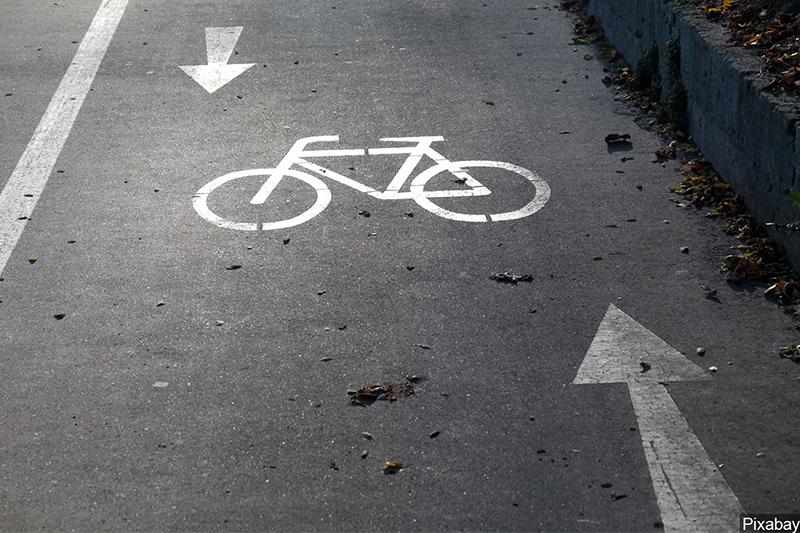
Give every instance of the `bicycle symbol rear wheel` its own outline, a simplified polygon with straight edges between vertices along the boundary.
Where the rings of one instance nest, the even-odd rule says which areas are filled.
[[[453,220],[471,222],[505,221],[523,218],[534,214],[546,204],[550,197],[550,188],[546,181],[530,170],[510,163],[495,161],[472,160],[441,163],[422,172],[412,180],[410,187],[414,200],[423,208],[436,215]],[[463,171],[470,167],[477,168],[495,168],[507,170],[523,177],[534,187],[534,196],[525,206],[515,210],[501,213],[487,214],[468,214],[455,212],[436,205],[430,198],[441,198],[447,196],[433,192],[428,193],[423,189],[431,178],[444,171],[455,172]]]
[[[223,228],[246,231],[285,229],[301,224],[311,219],[323,211],[331,201],[331,191],[321,180],[309,174],[294,170],[283,170],[281,180],[289,177],[297,179],[307,184],[313,188],[317,197],[315,203],[308,209],[301,214],[286,220],[271,222],[241,222],[225,219],[212,212],[208,205],[208,197],[219,187],[229,182],[237,179],[258,176],[263,176],[265,181],[275,173],[277,169],[250,169],[226,174],[215,179],[205,185],[194,194],[193,201],[194,208],[201,217],[215,225]]]

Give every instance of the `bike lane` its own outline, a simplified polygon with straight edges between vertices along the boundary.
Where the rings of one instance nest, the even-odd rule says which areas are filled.
[[[131,0],[64,151],[2,278],[3,461],[3,521],[9,528],[174,529],[423,529],[649,530],[660,517],[628,392],[623,384],[572,385],[609,303],[617,306],[701,366],[721,368],[710,382],[671,384],[668,391],[746,509],[798,507],[791,490],[791,428],[780,427],[781,409],[797,400],[796,388],[771,349],[792,339],[789,321],[757,295],[735,292],[721,284],[718,303],[704,299],[697,286],[717,279],[717,251],[732,243],[708,232],[704,221],[676,209],[663,192],[677,181],[675,170],[650,163],[658,139],[640,130],[602,84],[601,64],[583,59],[585,48],[570,46],[569,19],[550,5],[521,2],[365,2],[311,6],[279,1],[268,11],[255,2],[162,3]],[[326,210],[300,226],[269,232],[243,232],[214,227],[196,214],[191,200],[201,186],[229,172],[275,166],[297,138],[340,134],[336,148],[379,148],[381,137],[442,135],[435,148],[452,160],[500,160],[533,170],[548,182],[553,196],[540,212],[519,221],[470,225],[437,217],[410,201],[380,201],[323,178],[333,197]],[[230,63],[257,63],[212,95],[178,68],[203,63],[205,27],[244,26]],[[428,376],[413,397],[363,408],[348,405],[347,390],[372,382],[398,381],[411,374]],[[404,158],[352,157],[329,165],[378,189],[387,185]],[[284,183],[269,206],[281,216],[297,214],[314,202],[309,189]],[[245,191],[231,188],[218,205],[248,220],[266,210],[237,202]],[[636,132],[632,152],[609,155],[602,137],[613,131]],[[531,193],[526,183],[513,181],[488,201],[503,207]],[[507,270],[535,273],[532,284],[501,285],[488,277]],[[389,458],[406,464],[397,476],[380,471]]]

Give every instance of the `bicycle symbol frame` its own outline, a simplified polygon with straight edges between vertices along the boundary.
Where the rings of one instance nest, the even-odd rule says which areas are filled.
[[[333,199],[330,189],[318,176],[327,178],[380,200],[413,200],[424,209],[443,218],[466,222],[494,222],[520,219],[538,212],[549,201],[550,189],[546,181],[530,170],[510,163],[484,160],[450,161],[432,147],[432,143],[444,141],[442,136],[399,137],[381,138],[381,142],[391,143],[406,142],[407,146],[385,146],[381,148],[308,150],[308,144],[339,141],[339,135],[300,138],[296,141],[276,167],[242,170],[223,175],[211,181],[198,190],[193,197],[194,210],[204,219],[221,228],[248,231],[285,229],[304,223],[321,213]],[[317,196],[315,203],[300,215],[276,222],[238,222],[225,219],[212,212],[208,205],[208,197],[219,187],[233,180],[263,175],[266,180],[250,201],[254,205],[263,205],[283,179],[293,178],[312,186]],[[495,168],[507,170],[525,178],[536,189],[533,198],[521,208],[511,211],[493,214],[468,214],[455,212],[436,205],[432,200],[438,198],[459,198],[490,195],[491,191],[468,173],[466,168]],[[384,191],[379,191],[353,179],[309,161],[314,158],[345,157],[363,156],[368,155],[404,154],[408,157]],[[454,175],[462,188],[451,190],[424,191],[424,187],[432,177],[447,170]],[[407,192],[402,190],[424,156],[432,159],[435,164],[412,178]],[[309,172],[300,171],[292,167],[301,167]]]

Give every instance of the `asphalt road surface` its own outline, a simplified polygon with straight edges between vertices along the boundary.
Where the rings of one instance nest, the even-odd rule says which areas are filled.
[[[360,530],[714,531],[736,529],[739,513],[798,513],[798,366],[777,357],[777,347],[797,339],[790,319],[759,293],[726,284],[717,266],[735,242],[699,213],[677,207],[669,190],[678,182],[677,163],[653,164],[660,139],[635,125],[635,113],[602,83],[603,65],[590,47],[571,44],[572,19],[551,0],[372,0],[330,1],[5,0],[0,7],[0,317],[0,530]],[[416,394],[363,406],[350,404],[354,389],[396,382]],[[603,138],[611,132],[632,134],[626,151],[609,150]],[[505,284],[490,277],[504,271],[534,278]],[[703,283],[718,287],[717,299],[705,298]],[[383,469],[387,460],[403,466],[395,472]]]

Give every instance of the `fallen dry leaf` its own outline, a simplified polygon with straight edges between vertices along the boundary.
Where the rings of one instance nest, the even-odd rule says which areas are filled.
[[[386,382],[382,384],[369,384],[364,386],[357,390],[346,392],[350,397],[350,404],[354,406],[361,406],[365,407],[377,401],[387,401],[392,402],[415,394],[414,381],[407,379],[406,381],[397,383]]]
[[[767,274],[760,262],[754,258],[747,255],[730,255],[725,258],[723,265],[722,270],[726,272],[726,279],[729,281],[734,281],[757,280],[765,278]]]
[[[496,273],[491,275],[489,278],[498,282],[505,283],[517,284],[519,282],[532,282],[534,279],[534,273],[516,274],[509,272],[503,272],[501,273]]]
[[[608,144],[631,144],[631,136],[628,134],[622,134],[610,133],[605,138],[605,142]]]
[[[795,304],[800,302],[800,284],[792,280],[781,279],[773,284],[764,291],[764,296],[777,298],[781,303],[791,305]]]
[[[399,472],[403,469],[403,465],[400,461],[388,460],[384,464],[384,474],[395,474]]]
[[[677,156],[677,141],[673,141],[667,145],[660,148],[655,151],[655,155],[659,161],[663,161],[676,158]]]
[[[800,347],[796,344],[791,344],[779,348],[779,354],[781,358],[785,358],[790,360],[796,363],[800,363]]]

